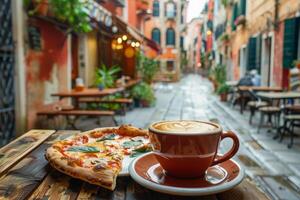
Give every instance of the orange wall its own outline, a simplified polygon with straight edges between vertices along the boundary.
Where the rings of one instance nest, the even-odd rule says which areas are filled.
[[[35,113],[39,110],[44,106],[45,102],[45,96],[51,94],[47,94],[47,88],[46,84],[49,83],[53,88],[57,88],[57,90],[67,90],[67,72],[68,74],[67,65],[68,50],[67,47],[67,39],[65,33],[61,31],[55,26],[51,23],[41,20],[31,20],[30,23],[40,29],[42,46],[42,51],[37,51],[29,50],[26,53],[26,71],[27,109],[27,124],[28,129],[34,128],[37,117]],[[51,91],[52,92],[58,92],[56,91]]]

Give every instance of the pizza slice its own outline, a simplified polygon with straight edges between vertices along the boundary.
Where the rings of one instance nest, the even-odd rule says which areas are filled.
[[[151,150],[147,131],[127,125],[123,125],[118,128],[101,128],[79,134],[53,144],[46,152],[46,158],[53,167],[60,171],[73,177],[81,179],[90,183],[98,185],[111,190],[115,189],[116,183],[116,179],[122,168],[122,161],[125,156],[131,156]]]

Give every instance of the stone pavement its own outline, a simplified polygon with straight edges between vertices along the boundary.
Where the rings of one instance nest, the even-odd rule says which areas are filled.
[[[128,123],[143,128],[147,128],[150,123],[161,120],[178,119],[188,119],[209,120],[215,122],[220,123],[225,130],[231,130],[238,134],[241,142],[241,146],[238,155],[234,158],[245,166],[247,175],[255,181],[273,199],[285,199],[289,200],[296,199],[300,199],[300,139],[296,137],[295,144],[291,150],[287,148],[288,139],[282,143],[272,139],[273,133],[268,133],[266,128],[262,129],[258,135],[256,125],[252,126],[248,125],[248,118],[249,114],[247,112],[242,115],[238,112],[238,107],[233,108],[226,103],[221,103],[216,95],[213,94],[211,85],[209,81],[197,75],[188,75],[182,79],[179,83],[165,84],[158,84],[155,86],[157,99],[156,106],[151,108],[139,108],[127,113],[126,117],[122,119],[123,123]],[[221,143],[220,150],[221,153],[230,148],[231,142],[229,139]]]
[[[150,123],[161,120],[180,119],[190,119],[207,120],[219,123],[226,130],[233,130],[239,137],[241,143],[239,153],[233,158],[237,160],[246,168],[246,174],[254,181],[269,195],[271,199],[288,199],[286,200],[300,199],[300,140],[298,136],[295,140],[295,144],[291,150],[287,148],[287,140],[281,143],[272,139],[273,133],[267,133],[267,127],[263,129],[257,135],[257,128],[255,124],[258,120],[254,119],[254,126],[249,126],[248,121],[249,113],[245,112],[242,116],[238,111],[238,107],[233,108],[226,103],[221,103],[216,95],[212,93],[212,88],[209,81],[197,75],[187,75],[179,83],[159,84],[155,85],[157,101],[155,106],[150,108],[137,108],[127,113],[125,117],[120,117],[119,122],[131,124],[141,128],[147,128]],[[220,153],[223,153],[231,147],[231,140],[225,139],[220,146]],[[85,128],[90,129],[97,125],[90,120],[84,123]]]

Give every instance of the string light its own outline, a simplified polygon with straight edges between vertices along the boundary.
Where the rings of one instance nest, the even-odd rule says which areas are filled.
[[[122,42],[122,38],[118,38],[117,41],[120,45]]]
[[[134,43],[133,41],[131,44],[132,47],[135,47],[136,45],[135,41]]]
[[[136,47],[139,47],[140,45],[139,41],[138,43],[137,41],[135,44]]]
[[[129,38],[125,35],[122,36],[123,41],[125,41]]]

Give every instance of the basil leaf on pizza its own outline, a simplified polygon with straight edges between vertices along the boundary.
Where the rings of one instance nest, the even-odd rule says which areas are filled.
[[[140,148],[136,148],[138,149],[133,150],[130,156],[132,158],[139,156],[143,154],[152,151],[150,150],[152,149],[147,146],[143,146]]]
[[[100,151],[97,147],[91,146],[73,146],[69,148],[68,147],[67,151],[79,152],[86,153],[96,153]]]
[[[106,135],[101,138],[96,141],[98,142],[108,140],[112,140],[116,139],[118,135],[114,133]]]
[[[140,140],[135,141],[129,140],[131,141],[125,141],[122,145],[122,147],[126,148],[130,148],[138,146],[144,143]]]

